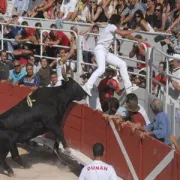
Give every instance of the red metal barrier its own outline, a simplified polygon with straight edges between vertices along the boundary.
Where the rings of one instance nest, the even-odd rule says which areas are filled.
[[[127,126],[121,130],[118,134],[122,142],[121,146],[117,140],[110,124],[102,118],[102,114],[98,112],[94,111],[86,106],[81,104],[72,103],[68,108],[64,116],[64,123],[63,128],[66,139],[68,143],[71,147],[80,151],[89,157],[93,158],[92,151],[92,147],[95,142],[100,142],[104,144],[105,148],[105,155],[104,160],[114,166],[119,176],[126,180],[133,180],[132,167],[131,169],[128,162],[127,164],[127,158],[120,147],[123,145],[124,146],[136,175],[137,175],[137,179],[143,180],[147,178],[147,180],[155,179],[160,180],[176,180],[180,179],[180,154],[177,152],[174,153],[170,147],[162,143],[151,137],[147,137],[143,140],[140,139],[140,132],[136,131],[135,133],[132,133],[131,128]],[[6,84],[0,84],[0,113],[4,112],[17,103],[22,99],[29,94],[30,90],[26,88],[14,87],[10,85]],[[165,157],[172,157],[174,154],[174,158],[170,159],[166,167],[163,170],[162,166],[167,162]],[[162,170],[159,174],[158,172],[162,167]],[[155,178],[152,177],[156,174]],[[159,162],[161,164],[159,167]],[[150,173],[153,171],[153,174]]]

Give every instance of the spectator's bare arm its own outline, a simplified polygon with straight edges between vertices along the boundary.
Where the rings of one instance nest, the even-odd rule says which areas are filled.
[[[31,36],[28,37],[24,39],[22,39],[22,35],[17,35],[16,37],[15,35],[15,40],[18,42],[23,42],[21,43],[26,42],[30,41],[31,37]]]
[[[171,80],[171,83],[174,88],[178,91],[180,92],[180,84],[174,80]]]
[[[93,6],[92,5],[91,19],[91,21],[94,21],[92,22],[96,21],[97,17],[98,18],[102,11],[102,8],[100,7],[98,7],[96,12],[95,13],[95,8],[97,7]]]

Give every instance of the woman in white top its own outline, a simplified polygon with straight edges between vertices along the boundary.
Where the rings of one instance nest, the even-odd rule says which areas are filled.
[[[140,30],[150,32],[155,32],[153,28],[151,26],[145,19],[143,14],[141,10],[137,10],[134,15],[135,21],[136,19],[137,25],[136,23],[137,28],[140,28]]]
[[[106,62],[109,64],[119,68],[120,70],[121,76],[124,82],[125,90],[126,88],[126,93],[130,93],[132,90],[132,84],[129,78],[128,72],[127,71],[127,67],[126,63],[115,55],[111,53],[109,53],[109,49],[111,45],[115,39],[115,35],[117,34],[121,36],[125,36],[129,39],[135,40],[139,42],[139,43],[143,41],[141,40],[140,40],[131,35],[130,34],[136,31],[132,30],[123,30],[119,29],[120,21],[120,16],[116,14],[113,14],[110,19],[108,24],[103,30],[98,38],[97,44],[95,48],[94,53],[96,58],[97,68],[93,73],[87,82],[83,87],[83,88],[87,93],[90,97],[91,95],[91,90],[93,87],[93,85],[98,78],[99,77],[105,72],[105,68]]]

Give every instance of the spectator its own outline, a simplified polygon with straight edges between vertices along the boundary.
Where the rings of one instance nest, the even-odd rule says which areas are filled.
[[[89,11],[88,20],[91,22],[107,22],[107,18],[105,14],[104,9],[100,6],[98,4],[97,0],[93,0],[89,1]]]
[[[116,180],[118,179],[115,171],[113,167],[103,162],[102,161],[104,153],[104,146],[100,143],[95,143],[93,147],[93,153],[95,160],[91,163],[90,164],[85,166],[82,170],[80,175],[79,180],[98,180],[100,176],[102,180]]]
[[[121,17],[121,24],[123,25],[127,24],[128,27],[134,27],[135,25],[135,20],[133,18],[134,14],[137,10],[141,10],[143,13],[144,15],[145,9],[142,5],[142,4],[135,0],[128,0],[129,4],[128,8],[127,6],[126,9],[122,12]]]
[[[152,102],[152,104],[150,106],[152,110],[155,115],[154,119],[151,124],[145,126],[141,126],[137,127],[136,128],[140,130],[146,131],[147,132],[143,133],[143,136],[148,135],[150,135],[162,142],[163,142],[168,145],[171,145],[171,143],[169,139],[169,137],[171,134],[171,127],[170,122],[166,113],[163,112],[163,103],[158,99],[154,99]]]
[[[47,87],[55,87],[63,85],[62,84],[61,80],[58,80],[58,76],[57,73],[52,71],[50,75],[51,82],[50,83]]]
[[[134,83],[135,85],[141,88],[145,89],[146,87],[146,69],[145,70],[144,68],[140,70],[139,73],[139,77],[138,74],[136,77],[135,75]],[[145,77],[141,76],[140,75],[144,75]]]
[[[34,9],[38,8],[36,7],[41,4],[41,0],[29,0],[29,5],[27,13],[27,14],[30,18],[31,16],[34,12]]]
[[[88,1],[86,0],[78,0],[76,8],[73,14],[72,19],[73,20],[80,22],[87,22],[88,16]]]
[[[50,77],[51,69],[49,65],[48,66],[48,62],[47,59],[43,58],[42,57],[40,64],[41,62],[41,67],[38,72],[37,75],[39,76],[40,82],[40,86],[43,86],[44,87],[49,85],[50,83]]]
[[[8,80],[9,76],[10,65],[9,64],[7,61],[7,52],[4,50],[1,51],[0,62],[0,81],[4,80]]]
[[[180,54],[180,24],[176,24],[171,30],[173,37],[175,38],[174,42],[171,42],[170,39],[166,38],[168,39],[163,40],[163,42],[165,42],[168,46],[169,52],[176,53],[176,54]]]
[[[159,3],[157,3],[155,7],[155,9],[153,19],[153,24],[152,26],[155,31],[164,31],[168,29],[167,18],[165,14],[163,12],[163,5]]]
[[[145,19],[143,14],[141,10],[137,10],[134,14],[134,18],[136,22],[136,30],[137,28],[143,31],[152,32],[154,32],[153,28],[151,26]]]
[[[109,99],[108,104],[108,109],[105,113],[109,115],[113,115],[116,114],[116,113],[119,108],[119,101],[115,98],[113,97]]]
[[[169,90],[169,94],[173,100],[178,101],[176,102],[180,103],[180,81],[179,79],[171,78],[170,79]],[[174,54],[173,57],[175,58],[171,59],[170,58],[170,62],[173,69],[172,75],[175,77],[180,78],[180,55],[178,54]]]
[[[126,5],[125,0],[118,0],[114,2],[117,2],[117,4],[115,4],[115,9],[114,14],[116,14],[121,15],[124,10],[125,10],[127,6]]]
[[[29,44],[25,44],[23,43],[30,42],[32,37],[33,37],[35,33],[35,29],[27,27],[23,27],[22,31],[21,30],[21,34],[16,36],[15,39],[18,43],[22,43],[22,45],[23,47],[19,49],[13,51],[13,55],[15,56],[19,56],[31,54],[33,53],[33,45]],[[24,26],[28,26],[28,24],[25,20],[23,23],[22,21],[22,25]]]
[[[9,76],[8,81],[12,83],[18,83],[20,79],[21,79],[27,74],[25,70],[21,67],[20,62],[19,60],[14,60],[13,63],[14,69],[10,71],[10,75]]]
[[[32,17],[43,18],[45,18],[47,14],[45,13],[47,13],[51,14],[53,9],[53,7],[55,0],[42,0],[42,3],[37,6],[35,6],[32,10],[29,15]]]
[[[28,63],[26,66],[26,69],[27,75],[26,75],[21,79],[19,81],[19,85],[22,86],[27,86],[31,87],[32,90],[35,90],[39,87],[40,83],[39,77],[36,75],[34,75],[33,70],[33,65]]]
[[[46,48],[46,52],[49,57],[56,57],[57,52],[57,48],[56,47],[52,47],[53,45],[57,45],[68,46],[70,45],[70,42],[67,36],[61,31],[51,30],[49,34],[50,39],[51,40],[45,43],[48,45],[48,48]],[[57,29],[57,26],[54,24],[53,23],[50,27],[50,28],[55,29]]]
[[[68,21],[73,19],[73,14],[75,11],[76,6],[77,4],[77,0],[63,0],[62,3],[61,7],[60,8],[60,12],[58,18],[61,19]]]
[[[101,105],[103,112],[107,111],[108,109],[108,103],[109,99],[113,97],[115,92],[119,95],[121,95],[121,94],[124,89],[122,91],[120,88],[118,83],[116,79],[113,79],[113,77],[117,75],[117,74],[116,70],[112,69],[113,68],[108,68],[105,73],[105,78],[101,80],[98,86],[98,90],[100,99]]]
[[[14,3],[14,9],[13,9],[15,14],[19,16],[23,16],[27,15],[27,13],[29,5],[29,0],[15,0]]]
[[[158,72],[158,76],[157,74],[154,78],[156,81],[153,82],[153,92],[158,92],[156,93],[157,97],[161,88],[161,84],[160,86],[157,82],[159,82],[163,84],[165,87],[167,79],[166,78],[165,73],[166,67],[166,63],[164,62],[160,62],[159,65]]]
[[[91,89],[92,97],[90,97],[86,98],[86,102],[90,108],[91,107],[93,109],[102,111],[102,110],[99,97],[98,89],[96,85],[93,85],[93,88]],[[86,73],[80,76],[83,80],[83,84],[85,84],[89,78],[90,77],[90,73]]]
[[[138,99],[136,95],[132,93],[131,93],[127,95],[126,100],[126,104],[125,108],[124,108],[120,106],[119,107],[117,110],[115,115],[111,115],[107,116],[108,115],[103,115],[103,116],[106,120],[107,118],[109,119],[116,120],[117,124],[118,123],[121,121],[130,121],[130,123],[140,124],[141,126],[146,125],[146,122],[143,116],[140,112],[140,109],[142,109],[138,104]],[[147,115],[145,111],[142,112],[146,114],[147,117]],[[149,124],[149,121],[148,122]]]
[[[34,65],[33,66],[33,73],[36,74],[37,74],[37,73],[41,67],[40,62],[36,62],[36,60],[34,56],[35,55],[29,55],[27,59],[27,63]]]
[[[74,52],[74,45],[75,44],[71,43],[71,47],[70,52],[66,54],[66,49],[60,48],[57,55],[58,56],[57,60],[55,60],[49,65],[52,67],[54,67],[56,64],[56,69],[58,77],[58,80],[62,80],[63,79],[62,72],[62,67],[66,69],[65,70],[65,71],[69,68],[70,71],[74,71],[76,67],[75,63],[67,61],[73,56]],[[65,67],[64,67],[64,63],[67,66]]]
[[[155,0],[147,0],[147,9],[145,13],[145,19],[152,27],[153,25],[153,20],[154,14],[155,4]]]
[[[137,60],[139,60],[145,62],[145,60],[147,48],[148,48],[152,47],[148,44],[150,43],[144,42],[143,43],[137,44],[138,43],[133,44],[133,47],[129,54],[129,57],[132,58],[136,55]],[[140,69],[145,68],[146,66],[146,64],[143,64],[138,62],[137,64],[137,68]],[[139,35],[134,36],[139,39],[143,39],[141,35],[137,34]]]
[[[10,39],[15,39],[15,37],[21,34],[22,29],[21,27],[13,26],[9,26],[8,24],[20,25],[22,23],[23,19],[18,17],[17,15],[13,15],[12,18],[13,19],[11,19],[7,22],[7,26],[5,26],[4,33],[4,37]],[[7,41],[7,50],[11,52],[15,51],[14,50],[14,47],[18,45],[18,42],[16,41]],[[8,59],[11,60],[12,60],[12,56],[8,56]]]

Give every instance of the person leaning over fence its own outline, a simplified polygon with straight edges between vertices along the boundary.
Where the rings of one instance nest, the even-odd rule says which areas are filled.
[[[146,131],[140,136],[143,138],[145,137],[143,136],[149,135],[168,145],[171,145],[169,138],[171,134],[171,127],[170,120],[169,120],[167,115],[163,110],[163,103],[158,99],[154,99],[151,104],[150,106],[152,110],[155,115],[154,119],[151,124],[144,126],[135,125],[131,124],[132,125],[134,129],[138,129],[142,131]]]
[[[95,143],[93,147],[93,152],[94,158],[95,160],[91,163],[87,165],[83,168],[79,177],[79,180],[101,180],[99,179],[106,180],[117,180],[118,178],[114,169],[112,166],[107,164],[102,161],[104,154],[104,146],[100,143]]]
[[[96,80],[105,72],[105,68],[106,62],[109,64],[119,68],[124,84],[127,93],[128,93],[132,92],[133,88],[127,71],[127,67],[126,63],[115,55],[111,53],[109,53],[109,49],[113,41],[116,34],[126,37],[129,39],[135,40],[139,42],[139,43],[143,41],[139,39],[138,39],[131,35],[131,34],[135,32],[136,31],[130,30],[123,30],[119,29],[120,21],[120,16],[115,14],[113,14],[110,19],[108,24],[103,30],[98,38],[97,44],[94,51],[96,57],[96,61],[98,66],[91,76],[88,81],[83,87],[83,88],[91,97],[91,90]]]

